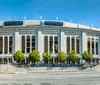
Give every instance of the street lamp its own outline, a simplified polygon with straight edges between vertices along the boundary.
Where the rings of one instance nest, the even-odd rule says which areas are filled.
[[[91,72],[92,70],[92,53],[91,55],[91,62],[90,60],[91,64],[90,62]]]
[[[92,51],[90,54],[90,59],[91,57],[90,62],[90,66],[92,72],[92,53],[91,55]],[[91,31],[92,29],[93,23],[90,28]],[[90,38],[90,42],[91,44],[91,40]],[[92,33],[92,35],[93,35],[93,34]]]

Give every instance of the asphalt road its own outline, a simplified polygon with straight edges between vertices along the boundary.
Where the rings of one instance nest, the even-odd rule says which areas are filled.
[[[100,85],[100,73],[98,72],[51,72],[47,73],[25,73],[9,74],[0,74],[0,85]]]

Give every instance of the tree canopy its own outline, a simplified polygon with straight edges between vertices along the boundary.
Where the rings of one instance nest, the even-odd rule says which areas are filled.
[[[93,54],[88,51],[84,51],[84,54],[83,52],[82,57],[85,61],[90,62],[93,56]]]
[[[18,63],[22,63],[22,62],[24,59],[24,53],[22,53],[19,49],[13,56],[14,60]]]
[[[59,60],[57,61],[62,63],[66,61],[67,57],[66,53],[62,51],[61,51],[57,53],[57,56],[56,59]]]
[[[77,62],[78,62],[78,53],[76,52],[77,51],[71,50],[67,53],[68,59],[68,60],[74,62],[72,63]]]
[[[39,62],[40,60],[40,54],[37,50],[33,50],[29,55],[29,59],[33,64],[33,61],[35,65],[35,62]]]
[[[50,53],[46,52],[45,52],[42,54],[43,60],[46,64],[47,63],[52,60],[52,57]]]

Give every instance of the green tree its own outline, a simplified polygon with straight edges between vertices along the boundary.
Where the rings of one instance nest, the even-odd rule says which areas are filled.
[[[43,59],[44,62],[48,64],[48,62],[52,60],[52,57],[50,53],[46,52],[45,51],[42,55]]]
[[[76,51],[72,50],[71,50],[67,53],[68,59],[68,60],[72,62],[73,63],[78,62],[78,53]]]
[[[58,61],[59,62],[63,63],[64,62],[67,60],[67,56],[65,52],[61,51],[59,53],[58,51],[56,58]]]
[[[22,53],[19,49],[13,56],[13,57],[16,62],[21,64],[24,59],[24,53]]]
[[[83,55],[82,53],[82,57],[86,62],[90,63],[93,56],[93,54],[88,51],[84,51]]]
[[[36,64],[35,63],[40,61],[40,54],[37,50],[33,50],[29,55],[29,59],[32,63]]]

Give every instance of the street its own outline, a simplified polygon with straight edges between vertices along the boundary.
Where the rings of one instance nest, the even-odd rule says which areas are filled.
[[[89,71],[91,72],[55,72],[39,73],[25,73],[9,74],[1,74],[0,77],[0,85],[100,85],[100,73],[98,72],[93,72]]]

